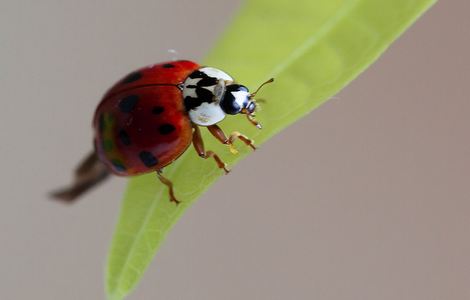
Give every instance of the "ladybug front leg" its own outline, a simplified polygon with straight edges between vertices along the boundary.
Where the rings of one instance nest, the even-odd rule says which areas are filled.
[[[205,159],[207,159],[211,157],[213,157],[216,162],[218,167],[224,170],[227,175],[230,171],[231,170],[227,169],[226,165],[220,158],[217,154],[212,151],[207,151],[204,149],[204,145],[199,127],[197,125],[193,125],[194,130],[193,137],[193,144],[195,149],[199,156]]]
[[[157,175],[160,181],[168,187],[169,191],[170,201],[172,202],[176,202],[174,203],[179,204],[180,202],[181,201],[177,200],[174,194],[173,183],[168,179],[162,175],[162,170],[157,170]]]
[[[238,154],[238,151],[234,148],[233,143],[236,139],[239,139],[254,150],[256,150],[256,148],[254,144],[254,141],[250,139],[246,136],[237,131],[232,132],[228,139],[222,129],[217,125],[213,124],[215,125],[208,126],[208,129],[213,136],[222,143],[227,145],[230,147],[230,151],[234,154]]]

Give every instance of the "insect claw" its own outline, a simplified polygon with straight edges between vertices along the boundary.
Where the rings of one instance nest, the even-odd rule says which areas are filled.
[[[235,147],[233,144],[229,144],[229,149],[232,154],[235,155],[239,154],[239,152]]]
[[[174,198],[170,198],[170,202],[172,202],[176,204],[176,206],[180,205],[181,203],[182,202]]]

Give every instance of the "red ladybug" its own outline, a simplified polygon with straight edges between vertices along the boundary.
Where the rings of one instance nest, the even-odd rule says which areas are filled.
[[[80,165],[75,173],[75,181],[71,186],[54,193],[53,196],[59,199],[71,201],[112,173],[122,176],[131,176],[152,172],[156,172],[161,182],[169,187],[170,201],[179,203],[174,194],[171,181],[162,175],[162,169],[182,155],[192,142],[197,153],[204,159],[213,158],[219,167],[228,173],[226,165],[215,152],[205,150],[201,136],[199,126],[207,127],[211,134],[222,143],[231,147],[234,140],[238,138],[251,148],[255,149],[253,141],[238,132],[234,132],[227,137],[217,124],[224,119],[226,115],[245,114],[249,121],[260,129],[260,125],[253,117],[257,105],[254,97],[259,89],[252,94],[245,86],[235,83],[234,79],[223,71],[210,67],[203,67],[194,62],[182,60],[152,65],[130,73],[113,86],[104,96],[95,113],[93,123],[95,136],[94,141],[95,150]],[[274,81],[271,79],[261,85],[260,89],[264,84]]]

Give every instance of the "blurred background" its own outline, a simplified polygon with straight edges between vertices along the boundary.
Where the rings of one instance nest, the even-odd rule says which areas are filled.
[[[186,214],[171,232],[131,299],[372,299],[391,300],[470,299],[470,140],[470,105],[468,90],[470,73],[469,2],[465,0],[439,2],[403,36],[368,70],[332,100],[275,137],[238,165],[230,175],[221,178]],[[0,136],[1,140],[0,263],[0,299],[104,299],[104,264],[126,180],[115,177],[73,206],[65,206],[48,199],[47,192],[68,182],[73,168],[91,146],[90,122],[96,105],[104,91],[121,76],[138,67],[170,59],[167,49],[176,49],[182,58],[202,60],[240,5],[239,1],[55,1],[23,1],[3,0],[0,4]],[[254,196],[248,199],[227,191],[248,181]]]

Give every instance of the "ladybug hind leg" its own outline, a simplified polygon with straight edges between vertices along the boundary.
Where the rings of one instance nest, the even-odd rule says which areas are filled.
[[[207,151],[204,149],[204,145],[199,127],[197,125],[193,125],[194,130],[193,137],[193,145],[195,149],[199,156],[205,159],[207,159],[213,157],[218,167],[224,170],[227,175],[230,171],[226,165],[215,152],[211,151]]]
[[[98,158],[94,151],[83,160],[77,168],[74,173],[74,179],[71,185],[59,190],[52,192],[51,195],[55,199],[66,202],[71,202],[75,200],[84,193],[99,183],[105,180],[110,174],[106,167]]]
[[[227,145],[230,147],[230,151],[234,154],[237,154],[238,152],[233,145],[233,144],[236,139],[240,139],[246,145],[254,150],[256,150],[256,148],[254,144],[254,141],[250,139],[246,136],[237,131],[232,132],[228,139],[222,129],[217,125],[213,124],[215,125],[208,126],[208,129],[213,136],[222,143]]]
[[[170,200],[171,202],[175,202],[177,204],[181,203],[179,202],[181,201],[177,200],[174,194],[173,183],[167,178],[162,175],[162,170],[157,170],[157,174],[158,178],[162,183],[168,187],[169,191]]]

